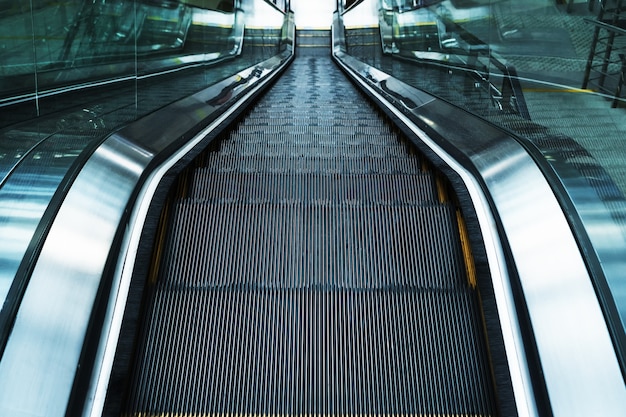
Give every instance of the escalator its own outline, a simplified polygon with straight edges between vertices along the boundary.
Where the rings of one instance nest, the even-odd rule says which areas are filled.
[[[435,172],[428,161],[371,106],[328,57],[304,51],[240,122],[194,161],[179,177],[163,212],[164,233],[154,249],[152,276],[148,279],[136,342],[123,341],[117,355],[104,414],[135,416],[188,415],[393,415],[515,415],[502,358],[502,347],[487,336],[498,332],[497,318],[489,317],[491,306],[483,270],[477,277],[459,204],[443,176]],[[127,355],[132,358],[128,376],[116,369]]]
[[[229,40],[200,34],[212,28],[230,30],[214,21],[195,19],[184,44],[195,55],[171,55],[181,66],[157,74],[137,71],[138,60],[121,63],[135,67],[134,79],[90,89],[87,100],[80,85],[40,99],[43,111],[31,126],[29,111],[5,115],[9,179],[20,180],[19,188],[8,182],[0,184],[19,204],[9,206],[4,251],[14,263],[3,281],[7,295],[0,313],[0,414],[15,416],[155,416],[278,415],[552,416],[623,415],[626,405],[621,327],[602,269],[622,271],[623,259],[598,257],[567,191],[568,180],[589,201],[589,188],[566,163],[573,161],[590,168],[586,153],[543,154],[533,143],[472,114],[493,106],[494,94],[482,95],[473,77],[459,76],[444,67],[383,55],[379,30],[354,19],[366,1],[334,14],[331,30],[297,30],[288,3],[262,0],[240,3],[237,35]],[[231,40],[244,49],[228,47],[229,57],[211,54],[203,45],[231,45]],[[452,104],[451,97],[468,88],[465,110]],[[601,244],[611,243],[603,217]],[[502,106],[496,115],[509,118],[509,108]],[[22,236],[22,249],[16,250],[16,236]],[[450,91],[434,94],[434,84]]]

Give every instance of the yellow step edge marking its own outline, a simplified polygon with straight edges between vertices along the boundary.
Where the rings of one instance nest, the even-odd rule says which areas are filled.
[[[426,21],[422,22],[417,22],[412,25],[414,26],[420,27],[423,26],[437,26],[438,21]],[[404,27],[410,27],[408,25]]]
[[[469,236],[465,222],[460,210],[461,209],[456,210],[457,223],[459,231],[464,260],[467,276],[468,282],[471,288],[475,289],[477,285],[476,269],[474,261],[469,240]]]
[[[153,258],[151,262],[148,274],[148,281],[151,285],[155,285],[158,279],[160,265],[165,245],[165,240],[169,215],[169,210],[170,202],[168,197],[165,202],[159,220],[156,233],[154,250],[152,256]]]
[[[443,179],[440,174],[436,174],[435,177],[437,191],[439,202],[443,204],[447,203],[449,201],[447,191],[446,184],[445,184]]]

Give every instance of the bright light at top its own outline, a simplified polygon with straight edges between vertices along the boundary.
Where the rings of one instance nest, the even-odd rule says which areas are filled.
[[[333,13],[336,9],[336,0],[291,0],[291,7],[294,12],[296,27],[300,29],[307,28],[322,28],[327,29],[331,28]]]

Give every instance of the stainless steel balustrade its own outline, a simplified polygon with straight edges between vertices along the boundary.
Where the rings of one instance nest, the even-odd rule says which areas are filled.
[[[96,150],[78,174],[60,207],[36,262],[0,362],[0,415],[64,415],[70,401],[85,403],[84,415],[97,414],[106,385],[107,361],[115,349],[114,338],[118,315],[124,310],[124,287],[119,284],[130,261],[115,251],[116,243],[127,245],[145,213],[138,197],[150,199],[154,181],[158,182],[168,169],[201,142],[207,133],[231,117],[281,71],[293,57],[293,17],[288,15],[285,50],[278,55],[240,72],[196,94],[157,111],[111,135]],[[88,353],[97,357],[96,363],[82,363],[87,335],[102,339],[97,351]],[[90,329],[91,321],[100,301],[99,296],[111,301],[110,305],[105,301],[105,321],[101,329]],[[113,268],[118,272],[109,284],[102,281],[107,268]],[[93,378],[76,382],[79,372],[87,371],[93,365]],[[74,390],[87,390],[87,397],[78,399],[72,398]],[[112,294],[98,294],[103,286],[112,288]],[[90,385],[74,387],[76,383]]]
[[[502,322],[510,324],[505,330],[505,339],[520,415],[541,415],[550,411],[537,406],[535,392],[545,383],[551,411],[555,416],[620,415],[626,411],[626,390],[620,364],[582,252],[561,204],[546,177],[546,173],[518,140],[501,130],[447,103],[391,77],[387,74],[347,55],[341,22],[336,15],[334,27],[334,54],[339,64],[395,117],[408,127],[430,149],[463,178],[466,185],[477,197],[473,202],[480,217],[484,240],[494,245],[490,252],[495,288],[500,290],[498,307]],[[523,333],[533,335],[544,381],[533,379],[528,370],[528,349],[534,349],[523,341]],[[530,328],[519,323],[518,311],[528,310]]]

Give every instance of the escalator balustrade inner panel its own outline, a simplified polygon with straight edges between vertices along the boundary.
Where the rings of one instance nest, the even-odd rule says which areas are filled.
[[[151,285],[123,414],[129,416],[192,415],[394,415],[498,415],[498,409],[477,291],[468,278],[453,199],[447,198],[435,175],[371,107],[326,56],[301,56],[227,137],[190,172],[187,190],[170,205],[169,226],[156,282]]]

